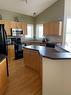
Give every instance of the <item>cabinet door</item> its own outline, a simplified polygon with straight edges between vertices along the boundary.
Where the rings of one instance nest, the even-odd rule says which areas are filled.
[[[16,22],[16,28],[21,29],[22,29],[22,23],[20,22]]]
[[[5,28],[7,35],[11,35],[10,23],[10,21],[6,20],[5,19],[4,25],[5,23]]]
[[[51,35],[59,35],[59,22],[57,21],[53,21],[55,22],[50,22],[49,25],[49,30],[47,31],[51,31],[48,33]]]
[[[59,33],[60,31],[59,31],[60,29],[59,28],[60,28],[60,21],[52,21],[52,22],[48,22],[48,23],[44,24],[44,35],[59,35]],[[62,29],[61,29],[62,30]],[[61,32],[62,32],[62,31]]]
[[[7,78],[7,74],[6,63],[6,59],[4,59],[0,64],[0,95],[4,95],[3,94],[6,88]]]
[[[24,63],[26,66],[30,66],[31,68],[31,56],[30,55],[31,53],[29,49],[28,50],[24,48],[23,52],[24,51],[23,53],[24,57]]]
[[[11,23],[10,27],[13,28],[21,29],[22,27],[21,22],[17,22],[11,21]]]
[[[22,22],[22,27],[24,36],[25,35],[27,35],[27,24]]]
[[[16,28],[16,22],[12,21],[10,23],[10,28]]]
[[[15,56],[14,45],[8,45],[8,57],[10,58],[14,58]]]
[[[29,66],[28,67],[33,69],[33,70],[37,71],[40,76],[43,76],[41,75],[42,71],[42,66],[41,62],[42,64],[42,59],[38,51],[33,50],[24,48],[24,54],[23,52],[24,58],[24,62],[25,66]]]
[[[32,68],[38,72],[40,75],[41,68],[42,63],[41,65],[42,61],[41,63],[41,57],[38,51],[36,51],[32,50],[31,59]]]
[[[10,21],[6,20],[0,20],[0,24],[4,24],[4,28],[5,28],[7,35],[11,35],[10,28]]]
[[[0,20],[0,24],[4,24],[5,21],[4,20]]]

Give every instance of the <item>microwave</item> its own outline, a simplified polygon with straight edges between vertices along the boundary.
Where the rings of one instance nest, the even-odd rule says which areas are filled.
[[[12,27],[11,32],[11,36],[21,36],[19,35],[23,34],[23,29],[13,29]]]

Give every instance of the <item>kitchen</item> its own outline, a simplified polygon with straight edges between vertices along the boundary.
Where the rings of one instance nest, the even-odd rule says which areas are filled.
[[[71,15],[66,11],[70,6],[68,5],[65,9],[64,4],[65,4],[71,3],[66,0],[54,0],[53,4],[51,4],[47,9],[47,4],[48,3],[44,4],[46,10],[43,11],[39,13],[35,11],[35,15],[33,15],[34,11],[31,15],[28,15],[29,11],[28,13],[26,9],[26,13],[22,14],[21,11],[15,11],[8,8],[8,11],[7,9],[7,5],[3,6],[1,5],[3,4],[1,0],[0,5],[0,27],[4,27],[2,28],[0,28],[0,33],[2,33],[2,31],[6,31],[7,37],[7,44],[6,42],[7,47],[3,46],[4,47],[1,47],[2,45],[1,43],[2,39],[0,39],[0,59],[1,59],[0,66],[0,95],[24,95],[54,95],[71,95],[71,91],[70,86],[71,88],[70,82],[71,84],[70,77],[70,71],[71,57],[70,50],[68,49],[70,45],[70,38],[67,33],[66,27],[66,23],[67,23],[65,18]],[[29,1],[30,0],[24,0],[26,1],[21,1],[24,5],[28,5]],[[4,51],[5,48],[7,48],[7,55]],[[65,41],[65,33],[66,31],[67,38]],[[36,2],[36,1],[32,0],[34,1],[31,0],[31,2]],[[10,2],[6,1],[9,3],[13,3],[12,1]],[[18,2],[20,1],[18,1],[17,0],[18,4],[22,4]],[[69,32],[71,30],[68,30],[68,34]],[[5,44],[5,40],[3,40],[4,42]],[[36,5],[38,3],[34,4]],[[67,12],[67,14],[63,14],[66,13]],[[65,45],[66,43],[67,45],[67,46]],[[38,4],[40,3],[39,1]],[[64,85],[63,83],[64,80]],[[63,91],[64,88],[64,93]],[[41,0],[43,1],[45,0]]]

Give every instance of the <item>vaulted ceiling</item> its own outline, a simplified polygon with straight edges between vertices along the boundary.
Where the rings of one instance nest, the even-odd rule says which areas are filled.
[[[21,13],[26,15],[33,16],[33,13],[36,13],[36,15],[40,14],[40,13],[50,6],[58,0],[0,0],[0,9],[3,9],[15,12]]]

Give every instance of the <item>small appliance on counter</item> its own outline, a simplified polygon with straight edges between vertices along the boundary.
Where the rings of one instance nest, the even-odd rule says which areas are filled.
[[[43,37],[42,42],[48,42],[50,40],[46,38],[44,38]]]

